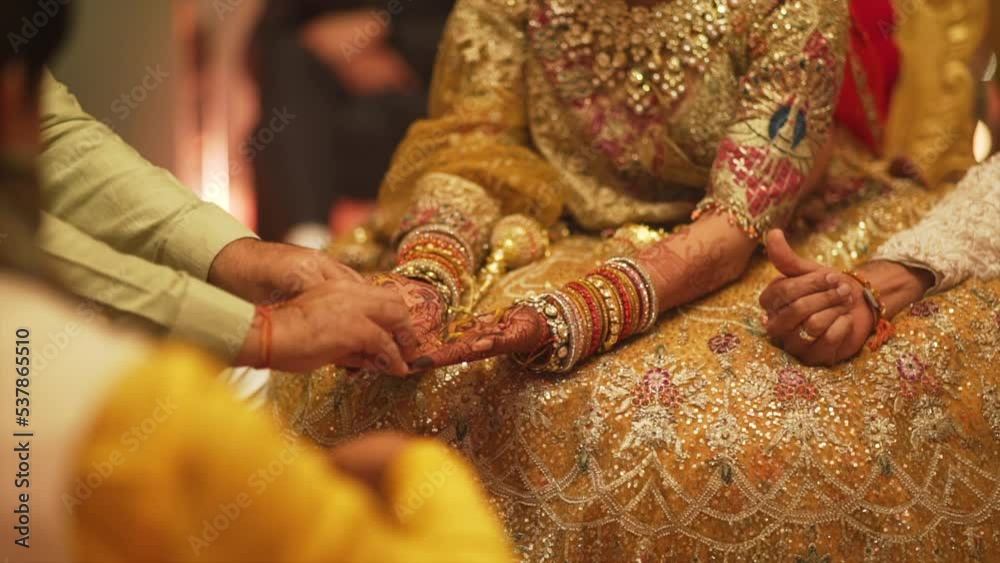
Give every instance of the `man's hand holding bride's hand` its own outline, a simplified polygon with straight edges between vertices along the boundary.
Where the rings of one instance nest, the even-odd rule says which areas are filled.
[[[395,291],[348,279],[336,279],[322,282],[273,307],[260,309],[236,359],[237,365],[261,365],[287,371],[306,371],[330,364],[346,367],[368,369],[402,376],[410,372],[403,355],[414,352],[406,346],[415,347],[415,330],[407,302]]]
[[[780,230],[772,230],[767,237],[767,251],[770,261],[784,276],[773,281],[761,294],[759,300],[767,315],[765,326],[768,333],[786,351],[808,365],[832,365],[856,355],[872,332],[875,322],[874,315],[865,300],[861,284],[851,276],[800,257],[793,251]]]

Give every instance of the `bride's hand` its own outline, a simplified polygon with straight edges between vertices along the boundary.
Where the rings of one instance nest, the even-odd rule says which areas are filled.
[[[419,371],[502,355],[532,352],[546,336],[548,331],[546,322],[534,309],[524,306],[515,306],[507,309],[461,318],[449,324],[436,341],[426,341],[421,348],[422,356],[410,364],[413,369]]]
[[[379,274],[370,279],[373,284],[382,288],[394,291],[403,300],[410,314],[412,333],[395,335],[405,361],[411,362],[423,355],[423,351],[439,342],[441,333],[447,317],[447,305],[440,293],[430,284],[394,274]]]

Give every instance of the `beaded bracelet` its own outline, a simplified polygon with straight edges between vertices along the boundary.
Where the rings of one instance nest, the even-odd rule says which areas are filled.
[[[515,360],[533,370],[557,373],[569,371],[575,365],[579,358],[577,337],[581,326],[573,320],[579,317],[572,312],[572,307],[564,296],[548,293],[530,300],[517,302],[518,304],[531,307],[545,319],[552,338],[548,353],[536,351],[526,357],[515,355]]]
[[[872,285],[869,280],[859,273],[852,271],[844,271],[844,273],[857,281],[863,287],[863,296],[867,304],[873,313],[875,324],[873,331],[874,336],[868,344],[870,350],[874,352],[878,351],[895,333],[895,328],[890,321],[885,318],[886,312],[886,308],[879,292]]]

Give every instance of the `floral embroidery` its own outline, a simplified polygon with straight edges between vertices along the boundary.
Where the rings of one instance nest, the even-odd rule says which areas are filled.
[[[746,443],[747,439],[746,431],[740,426],[738,421],[734,415],[725,411],[719,417],[708,429],[706,433],[708,446],[715,450],[728,455],[732,455],[742,446]]]
[[[725,139],[720,146],[716,166],[725,166],[730,174],[730,181],[734,181],[745,189],[746,206],[751,218],[755,219],[771,208],[797,195],[803,183],[805,176],[790,159],[773,159],[769,148],[750,145],[740,145],[730,139]],[[767,167],[771,172],[767,175],[761,175],[758,169]]]
[[[681,365],[671,365],[662,349],[658,349],[651,359],[646,362],[650,366],[629,393],[628,405],[635,410],[632,424],[620,450],[636,447],[658,446],[671,448],[679,458],[687,457],[677,434],[677,424],[680,417],[691,419],[704,407],[704,398],[699,394],[704,385],[703,379],[699,377],[697,370]],[[627,380],[635,381],[635,371],[623,368],[620,373]],[[612,390],[605,390],[604,394],[611,396],[616,393]]]
[[[797,400],[804,402],[810,402],[815,400],[819,394],[816,385],[806,379],[802,372],[794,368],[787,368],[780,371],[778,375],[778,381],[773,390],[775,398],[782,403],[791,403]]]
[[[921,388],[929,395],[938,395],[941,391],[941,382],[915,354],[909,353],[902,356],[896,360],[896,367],[900,380],[900,393],[904,398],[911,399],[918,395]]]
[[[983,416],[992,431],[994,438],[1000,442],[1000,392],[995,385],[985,385],[982,394],[982,410]]]
[[[896,424],[890,419],[874,412],[870,412],[865,416],[863,438],[868,445],[875,448],[884,449],[893,445],[896,441]]]
[[[643,376],[633,393],[632,404],[641,407],[657,404],[666,408],[672,408],[677,406],[681,403],[682,399],[678,390],[671,380],[671,375],[665,370],[661,368],[653,368]]]
[[[929,318],[939,313],[939,307],[935,302],[926,300],[917,303],[911,306],[910,313],[913,316],[921,318]]]
[[[711,351],[717,354],[726,354],[736,349],[740,342],[740,338],[734,334],[728,333],[724,333],[713,337],[708,341],[708,346]]]
[[[795,560],[796,563],[830,563],[832,559],[829,554],[819,555],[816,545],[810,545],[805,556],[797,556]]]
[[[922,400],[915,408],[916,413],[913,418],[910,439],[912,445],[916,448],[920,448],[930,443],[942,443],[958,435],[958,429],[945,410],[939,403]]]

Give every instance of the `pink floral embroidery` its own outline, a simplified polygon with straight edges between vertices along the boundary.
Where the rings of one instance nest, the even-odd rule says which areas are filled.
[[[938,395],[941,390],[941,383],[920,359],[915,354],[907,354],[897,359],[896,364],[897,370],[900,380],[901,395],[905,398],[912,399],[917,397],[921,388],[929,395]]]
[[[799,399],[808,402],[814,401],[818,396],[818,391],[815,385],[806,378],[799,369],[791,368],[787,368],[778,373],[778,381],[774,388],[774,395],[780,401],[786,403]]]
[[[633,391],[632,404],[636,406],[648,406],[656,402],[662,407],[672,408],[681,404],[682,400],[679,390],[672,381],[671,374],[662,368],[654,368],[647,372]]]
[[[708,341],[708,346],[711,351],[717,354],[726,354],[734,350],[739,345],[740,341],[739,337],[730,333],[725,333],[714,336]]]
[[[911,306],[910,314],[913,316],[923,318],[928,318],[937,314],[940,310],[937,304],[932,301],[922,301]]]

